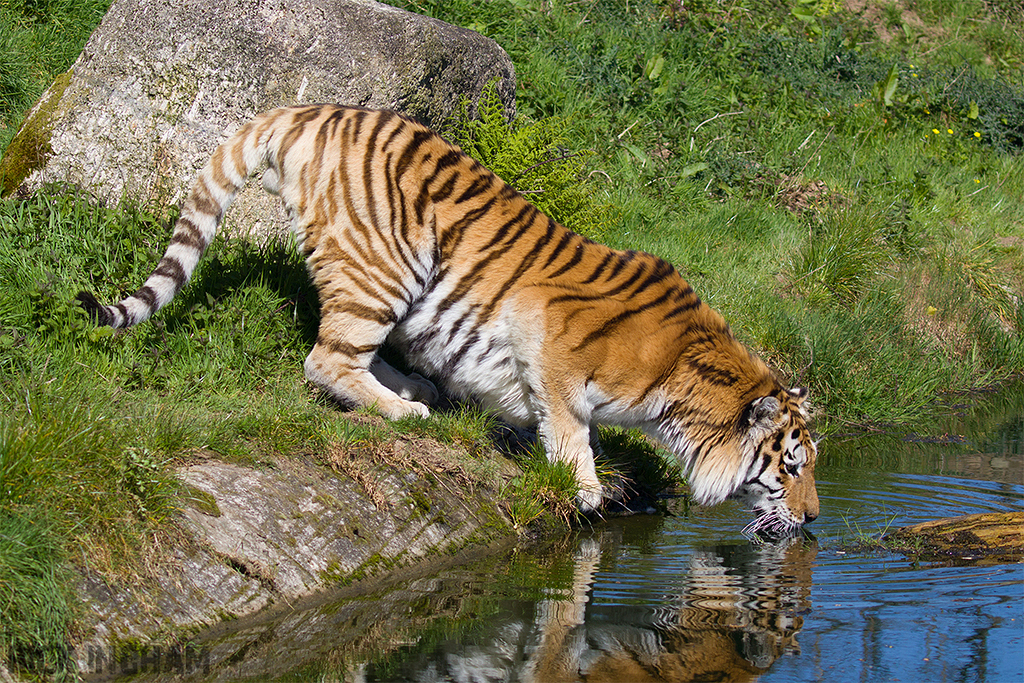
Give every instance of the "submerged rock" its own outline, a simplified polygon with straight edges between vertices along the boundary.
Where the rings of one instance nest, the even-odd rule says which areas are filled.
[[[904,527],[886,536],[883,540],[911,550],[922,559],[965,561],[989,560],[996,561],[1024,561],[1024,512],[978,514],[935,520]]]

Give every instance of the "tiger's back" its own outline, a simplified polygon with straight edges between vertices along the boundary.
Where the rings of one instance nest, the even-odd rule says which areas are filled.
[[[785,390],[765,365],[736,341],[721,316],[705,305],[669,263],[645,253],[616,251],[579,236],[545,216],[491,172],[421,124],[396,114],[330,104],[272,110],[254,119],[217,150],[195,184],[164,257],[138,294],[106,308],[86,294],[81,298],[101,323],[121,326],[143,321],[183,287],[235,194],[250,174],[265,164],[264,187],[281,196],[320,297],[321,321],[317,341],[304,366],[308,378],[348,405],[376,407],[384,416],[424,415],[437,394],[432,384],[418,375],[405,376],[382,361],[376,353],[386,339],[402,350],[411,365],[442,381],[455,395],[474,398],[519,425],[536,424],[549,456],[572,463],[581,485],[580,507],[596,508],[602,495],[592,461],[598,423],[641,428],[673,449],[688,468],[697,499],[710,504],[748,488],[770,468],[776,483],[747,496],[789,527],[798,526],[818,513],[813,487],[814,446],[806,430],[802,390]],[[803,489],[801,506],[768,504],[778,487]],[[775,459],[762,457],[765,436],[786,430]]]

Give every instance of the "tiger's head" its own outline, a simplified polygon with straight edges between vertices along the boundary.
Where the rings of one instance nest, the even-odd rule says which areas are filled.
[[[788,531],[814,520],[820,511],[814,476],[817,451],[807,426],[806,389],[798,388],[757,398],[748,405],[741,416],[739,426],[746,432],[741,444],[742,462],[746,469],[741,483],[731,495],[759,514],[745,529],[747,533]]]
[[[739,391],[725,391],[705,402],[694,400],[696,386],[690,385],[683,399],[675,402],[668,419],[662,423],[662,442],[674,450],[687,470],[691,494],[701,505],[714,505],[728,498],[737,499],[757,514],[756,518],[744,529],[746,533],[780,533],[797,529],[818,517],[819,505],[814,478],[817,450],[808,428],[809,412],[806,389],[785,389],[773,378],[762,376],[761,380],[748,385]]]

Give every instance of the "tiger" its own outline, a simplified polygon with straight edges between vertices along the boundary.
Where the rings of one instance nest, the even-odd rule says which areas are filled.
[[[249,177],[262,169],[263,188],[281,198],[320,301],[318,337],[304,363],[305,377],[344,406],[374,409],[388,419],[427,415],[440,394],[432,376],[457,400],[475,401],[513,425],[534,429],[549,459],[570,465],[579,484],[575,502],[581,513],[598,511],[605,495],[594,462],[599,425],[638,428],[675,454],[688,477],[691,498],[707,506],[735,497],[755,511],[760,528],[791,531],[816,518],[819,508],[814,479],[816,447],[809,430],[809,407],[805,388],[786,388],[770,369],[735,338],[722,316],[705,303],[669,262],[644,252],[615,250],[575,233],[540,212],[512,187],[427,126],[397,112],[331,104],[280,107],[255,116],[215,150],[184,200],[165,253],[139,290],[114,305],[103,305],[87,290],[77,297],[97,325],[119,328],[140,324],[165,305],[185,286],[232,202]],[[386,341],[416,372],[404,375],[377,353]]]
[[[412,658],[399,669],[401,680],[424,680],[423,671],[431,671],[432,680],[465,680],[458,673],[469,670],[493,672],[487,680],[642,683],[660,681],[756,681],[784,654],[799,652],[798,636],[811,609],[812,566],[819,550],[816,542],[799,534],[777,542],[697,546],[678,569],[668,593],[648,606],[632,600],[630,605],[599,595],[611,580],[602,570],[614,567],[621,551],[621,527],[611,527],[580,537],[574,553],[571,546],[561,551],[572,566],[559,565],[561,582],[545,590],[542,599],[482,621],[470,638],[437,647],[438,655]]]

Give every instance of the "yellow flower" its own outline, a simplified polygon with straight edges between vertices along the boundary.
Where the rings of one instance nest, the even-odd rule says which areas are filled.
[[[974,179],[974,181],[976,184],[980,184],[980,179],[976,179],[978,178]]]
[[[933,127],[932,131],[935,135],[939,135],[940,131],[938,129],[934,129]]]
[[[951,129],[947,129],[948,134],[952,135],[953,134],[953,130]]]
[[[975,137],[980,139],[981,135],[980,132],[976,131],[975,130],[974,135]]]
[[[925,108],[924,112],[926,115],[930,115],[930,111],[926,109]]]

